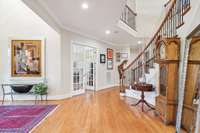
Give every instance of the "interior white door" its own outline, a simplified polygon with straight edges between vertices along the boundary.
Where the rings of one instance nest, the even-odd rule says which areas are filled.
[[[85,92],[85,90],[95,90],[96,86],[96,48],[94,48],[76,43],[73,43],[72,46],[72,51],[73,69],[72,67],[73,75],[73,95],[77,95],[81,94]]]

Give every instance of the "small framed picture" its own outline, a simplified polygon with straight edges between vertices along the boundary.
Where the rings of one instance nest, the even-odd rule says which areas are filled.
[[[120,62],[121,60],[121,56],[120,52],[117,52],[116,55],[116,62]]]
[[[112,70],[113,68],[113,60],[112,59],[108,59],[107,62],[107,68],[108,70]]]
[[[107,48],[107,59],[113,59],[113,50],[109,48]]]
[[[106,63],[106,58],[105,54],[100,54],[100,63]]]
[[[121,53],[121,58],[124,59],[128,59],[128,53]]]

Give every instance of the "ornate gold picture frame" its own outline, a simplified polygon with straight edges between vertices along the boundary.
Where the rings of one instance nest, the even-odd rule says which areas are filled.
[[[41,54],[42,50],[42,41],[40,40],[11,40],[11,76],[14,77],[41,77],[42,75],[42,52]]]

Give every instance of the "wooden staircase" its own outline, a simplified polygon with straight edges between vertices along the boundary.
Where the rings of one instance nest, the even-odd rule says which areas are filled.
[[[169,9],[155,34],[154,34],[152,38],[149,42],[136,58],[126,67],[124,72],[125,78],[123,79],[124,81],[122,86],[125,86],[122,88],[126,89],[129,86],[134,84],[134,83],[138,82],[140,77],[142,77],[143,71],[143,69],[145,69],[145,73],[148,73],[150,68],[153,68],[153,64],[155,63],[155,52],[156,46],[155,44],[158,39],[163,38],[171,38],[179,36],[177,34],[178,27],[179,28],[184,25],[184,19],[183,21],[184,16],[190,9],[190,0],[171,0]]]
[[[176,38],[178,37],[177,32],[178,29],[184,25],[184,15],[189,11],[191,7],[190,4],[190,0],[170,0],[170,2],[168,2],[169,7],[167,12],[163,20],[155,33],[152,38],[142,51],[139,54],[125,69],[124,74],[124,78],[122,83],[122,89],[126,89],[130,86],[134,86],[135,83],[139,82],[139,78],[143,76],[144,74],[148,74],[150,71],[150,69],[154,68],[154,64],[156,59],[156,50],[157,46],[156,45],[157,41],[161,39],[162,38],[170,39],[171,38]],[[177,131],[179,131],[181,126],[177,126]],[[181,120],[180,116],[176,119],[180,122],[179,117]],[[180,107],[178,111],[180,111]]]

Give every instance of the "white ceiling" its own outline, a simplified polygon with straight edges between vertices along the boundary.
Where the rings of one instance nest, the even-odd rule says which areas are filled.
[[[137,28],[140,35],[137,36],[141,36],[152,37],[154,33],[158,28],[162,20],[160,20],[161,16],[163,16],[165,10],[164,5],[170,0],[136,0],[137,19]]]
[[[117,26],[119,20],[126,0],[25,0],[27,4],[27,2],[33,1],[37,1],[40,7],[44,8],[62,28],[81,34],[107,42],[109,42],[113,44],[122,46],[123,45],[132,45],[137,44],[137,42],[141,38],[137,38],[122,30]],[[161,12],[163,6],[166,0],[136,0],[138,22],[137,23],[138,28],[138,32],[142,37],[146,36],[150,36],[150,35],[155,27],[155,23],[159,16]],[[81,8],[81,4],[86,1],[89,5],[88,11]],[[112,31],[110,35],[106,35],[104,31],[108,29]]]

